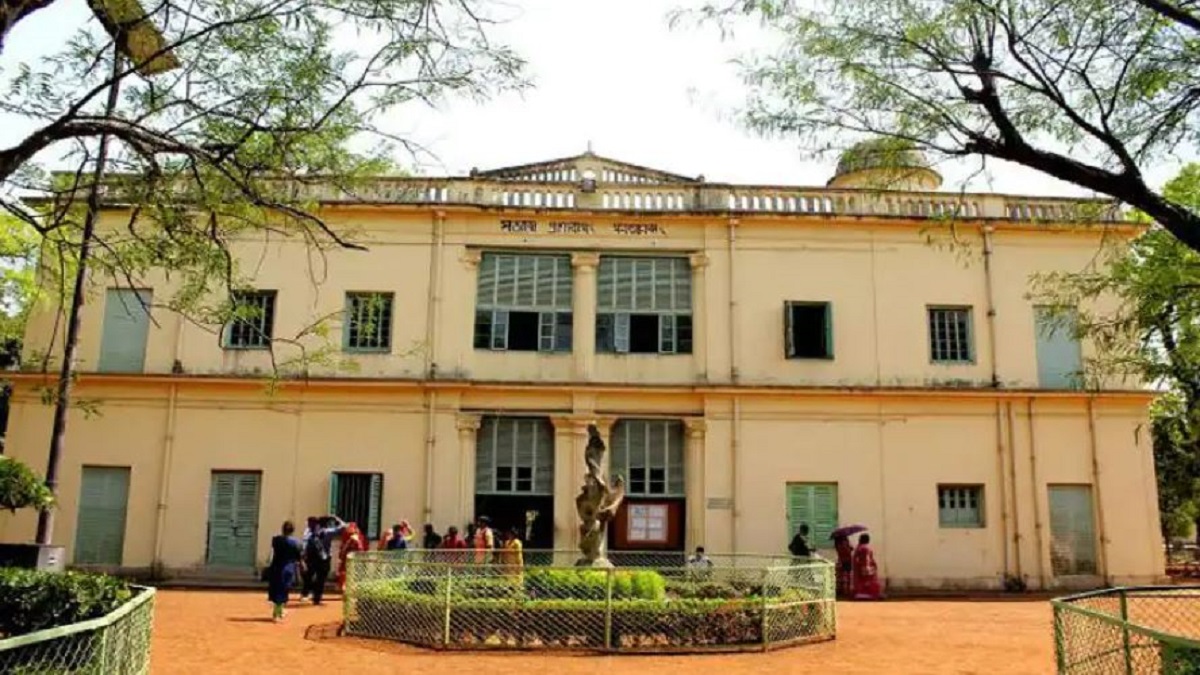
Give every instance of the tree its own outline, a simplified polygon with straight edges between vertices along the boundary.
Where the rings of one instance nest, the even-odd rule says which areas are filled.
[[[20,509],[33,508],[44,510],[52,508],[55,503],[54,495],[35,472],[23,463],[11,458],[0,457],[0,508],[14,512]]]
[[[1080,272],[1047,274],[1035,278],[1033,294],[1040,302],[1063,309],[1059,317],[1075,316],[1075,331],[1092,342],[1095,354],[1084,364],[1086,379],[1128,378],[1154,386],[1164,391],[1152,409],[1154,446],[1164,536],[1178,536],[1180,522],[1200,518],[1200,255],[1154,224],[1130,246],[1108,246],[1089,268]],[[1188,209],[1200,210],[1200,165],[1191,164],[1164,186],[1163,196]]]
[[[433,103],[450,94],[484,97],[500,89],[523,86],[522,63],[508,48],[490,43],[485,0],[156,0],[144,7],[135,0],[88,0],[95,20],[63,43],[63,51],[41,63],[22,63],[12,70],[0,111],[30,119],[34,128],[18,142],[0,150],[0,207],[38,235],[40,284],[60,306],[61,360],[49,399],[56,407],[45,483],[54,490],[71,398],[81,308],[97,279],[136,289],[150,280],[168,280],[169,295],[154,302],[206,326],[215,328],[252,310],[234,305],[231,293],[250,279],[236,251],[237,241],[295,238],[307,243],[317,258],[329,248],[364,249],[348,232],[329,226],[318,205],[319,193],[355,199],[366,178],[393,168],[397,150],[420,152],[419,144],[379,128],[381,118],[409,103]],[[0,40],[19,29],[30,14],[61,0],[0,0]],[[308,338],[323,331],[321,320],[288,341],[301,350],[299,372],[306,372]],[[37,540],[49,544],[53,527],[52,512],[43,510]],[[101,218],[104,205],[118,203],[127,216]],[[46,173],[37,161],[48,157],[69,170]],[[48,350],[41,367],[51,365]]]
[[[1148,185],[1142,169],[1180,146],[1194,146],[1200,135],[1200,4],[1194,0],[751,0],[721,0],[730,4],[707,5],[701,14],[722,21],[740,14],[759,18],[783,40],[777,51],[745,60],[745,76],[751,89],[746,118],[751,127],[766,133],[800,137],[809,150],[822,151],[844,145],[849,138],[882,136],[906,141],[942,157],[994,158],[1015,162],[1138,208],[1191,248],[1200,250],[1200,215]]]

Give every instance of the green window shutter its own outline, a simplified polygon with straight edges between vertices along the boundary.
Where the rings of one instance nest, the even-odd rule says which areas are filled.
[[[96,369],[102,372],[143,372],[150,317],[147,310],[152,300],[152,290],[108,289],[106,293],[100,353]]]
[[[630,350],[630,315],[626,313],[613,314],[613,340],[616,353],[628,353]]]
[[[208,564],[212,565],[234,567],[249,567],[254,566],[257,548],[257,540],[260,475],[256,473],[230,472],[212,472],[210,491]]]
[[[329,492],[328,513],[332,515],[341,516],[338,512],[338,507],[340,498],[339,485],[339,474],[335,472],[330,474],[329,485]]]
[[[783,305],[784,325],[785,357],[789,358],[794,357],[796,352],[794,334],[794,320],[792,308],[794,303],[785,301]]]
[[[674,315],[659,315],[659,351],[662,353],[676,353],[676,328]]]
[[[380,537],[381,513],[383,481],[383,474],[373,473],[370,478],[369,506],[367,526],[367,537],[373,540]]]
[[[496,350],[503,350],[507,349],[508,343],[508,311],[502,310],[497,310],[492,312],[491,337],[491,349]]]
[[[84,466],[82,472],[74,554],[74,564],[91,564],[117,566],[121,565],[126,524],[130,471],[129,467],[92,467]]]
[[[1076,336],[1078,317],[1074,310],[1059,309],[1051,307],[1040,306],[1034,308],[1036,333],[1036,355],[1038,367],[1038,385],[1045,388],[1065,389],[1078,387],[1081,383],[1082,361],[1080,343]]]
[[[1050,516],[1052,569],[1055,575],[1088,575],[1097,573],[1096,541],[1093,518],[1093,508],[1091,487],[1087,485],[1060,485],[1048,487]]]
[[[487,494],[494,491],[494,480],[497,427],[497,417],[484,417],[477,435],[476,454],[476,493]]]
[[[837,498],[837,485],[833,483],[795,483],[787,485],[788,533],[788,542],[802,523],[807,523],[810,529],[809,542],[815,548],[828,547],[831,533],[838,525]]]

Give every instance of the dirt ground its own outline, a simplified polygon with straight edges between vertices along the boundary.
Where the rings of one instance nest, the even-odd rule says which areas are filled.
[[[890,600],[878,603],[839,603],[839,629],[837,641],[762,653],[686,656],[628,656],[438,653],[386,642],[336,637],[342,604],[335,598],[322,607],[293,603],[283,624],[272,624],[264,592],[164,590],[157,597],[151,671],[156,675],[187,673],[310,673],[319,664],[336,667],[338,672],[381,673],[462,672],[498,675],[539,673],[605,675],[651,672],[661,675],[703,672],[737,675],[756,673],[937,673],[1035,674],[1053,672],[1051,610],[1045,599],[986,599]]]

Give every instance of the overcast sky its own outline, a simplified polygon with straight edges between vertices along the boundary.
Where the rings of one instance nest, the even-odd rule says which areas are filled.
[[[512,20],[496,29],[494,36],[511,45],[529,62],[535,88],[480,104],[463,100],[451,101],[437,109],[414,106],[394,111],[383,124],[391,132],[404,133],[429,148],[438,157],[420,168],[426,174],[454,173],[526,163],[581,153],[591,144],[596,153],[673,172],[727,182],[823,185],[832,173],[832,161],[816,162],[802,158],[793,141],[758,138],[738,126],[735,112],[745,92],[731,59],[762,44],[763,34],[745,29],[725,42],[713,28],[668,27],[668,11],[691,0],[507,0],[511,4],[504,14]],[[85,0],[67,0],[38,13],[11,36],[0,64],[7,73],[19,62],[36,58],[85,19]],[[1032,194],[1081,194],[1080,190],[1022,168],[993,162],[987,177],[974,180],[972,189]],[[947,189],[957,188],[979,165],[942,166]],[[24,126],[0,115],[0,144],[15,141]],[[1149,173],[1157,183],[1173,174],[1177,166],[1164,164]]]

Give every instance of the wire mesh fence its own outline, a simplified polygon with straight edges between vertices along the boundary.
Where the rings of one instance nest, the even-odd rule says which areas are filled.
[[[564,649],[629,652],[765,649],[836,637],[835,581],[832,564],[824,560],[769,556],[715,556],[691,564],[680,554],[610,552],[611,569],[576,567],[577,553],[558,551],[526,551],[520,564],[500,552],[453,551],[364,552],[350,556],[344,606],[346,634],[389,639],[436,648],[461,649]]]
[[[1109,589],[1052,600],[1057,667],[1061,675],[1128,675],[1137,674],[1200,675],[1200,587],[1138,587]]]
[[[12,675],[144,675],[150,672],[150,648],[155,592],[152,588],[137,588],[138,594],[123,606],[100,618],[0,640],[0,673]]]

